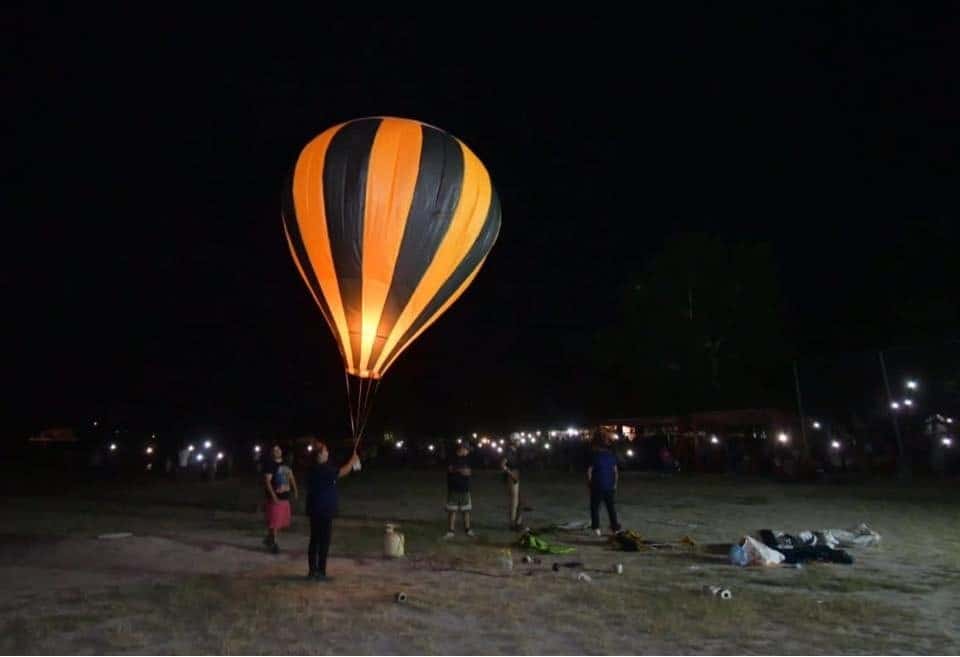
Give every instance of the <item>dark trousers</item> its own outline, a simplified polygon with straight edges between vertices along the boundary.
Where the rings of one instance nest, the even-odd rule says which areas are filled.
[[[326,565],[332,533],[332,516],[310,516],[310,523],[311,534],[308,549],[308,556],[309,572],[326,575]]]
[[[619,531],[620,527],[617,516],[615,506],[615,494],[613,490],[604,490],[591,488],[590,495],[591,525],[591,529],[599,529],[600,525],[599,520],[599,510],[601,502],[606,506],[611,528],[615,531]]]

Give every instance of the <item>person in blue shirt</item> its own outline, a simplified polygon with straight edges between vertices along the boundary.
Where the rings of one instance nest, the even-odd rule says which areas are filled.
[[[590,492],[591,528],[595,535],[600,536],[599,509],[601,501],[606,507],[612,532],[617,532],[621,529],[617,516],[615,505],[615,493],[618,481],[618,470],[616,457],[610,448],[611,440],[609,435],[601,433],[590,465],[587,470],[587,482]]]
[[[337,480],[349,474],[360,458],[355,450],[351,457],[345,464],[338,468],[329,462],[329,451],[325,443],[315,439],[313,453],[316,459],[307,476],[306,513],[310,520],[310,540],[308,550],[309,578],[318,581],[327,581],[326,566],[332,532],[332,522],[338,511],[338,494],[336,486]]]

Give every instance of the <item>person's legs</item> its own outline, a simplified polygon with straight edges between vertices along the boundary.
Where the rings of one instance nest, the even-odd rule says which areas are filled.
[[[469,533],[471,530],[471,518],[470,511],[463,511],[463,521],[465,532]]]
[[[317,564],[318,572],[321,576],[326,576],[326,569],[327,561],[332,534],[332,522],[333,518],[329,516],[318,518],[319,527]]]
[[[456,518],[456,511],[448,511],[448,531],[452,533],[455,532]]]
[[[310,516],[310,539],[308,547],[308,559],[309,575],[314,576],[320,571],[318,566],[320,545],[321,519],[317,516]]]
[[[607,510],[611,529],[615,532],[620,530],[620,527],[615,507],[615,492],[612,490],[603,493],[603,500]]]
[[[509,511],[510,509],[510,527],[515,528],[519,523],[519,484],[508,484],[509,488],[510,502]]]
[[[276,543],[276,532],[274,519],[276,513],[273,502],[267,501],[265,504],[265,516],[267,527],[267,532],[263,542],[267,548],[272,548]]]
[[[601,502],[602,496],[600,492],[592,488],[590,489],[590,495],[591,529],[596,530],[600,528],[599,517],[599,507]]]

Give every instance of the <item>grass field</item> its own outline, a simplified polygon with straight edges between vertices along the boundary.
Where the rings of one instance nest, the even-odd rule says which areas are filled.
[[[301,515],[283,538],[281,555],[267,555],[261,547],[260,491],[253,477],[213,482],[159,482],[76,484],[38,495],[8,495],[3,499],[0,571],[4,592],[0,602],[0,652],[33,654],[156,653],[545,654],[674,653],[847,654],[908,653],[953,654],[960,652],[960,505],[956,482],[922,483],[906,488],[890,482],[844,486],[782,484],[708,476],[665,478],[629,472],[621,483],[619,502],[623,525],[669,547],[630,554],[613,550],[604,539],[560,532],[546,537],[576,548],[576,553],[526,566],[513,546],[514,570],[505,571],[498,558],[517,538],[507,530],[504,492],[494,472],[476,473],[473,492],[477,538],[442,541],[444,477],[439,471],[363,472],[341,482],[342,517],[336,521],[329,570],[335,580],[321,585],[304,580],[307,523]],[[853,549],[855,565],[809,564],[803,568],[738,568],[727,563],[726,551],[737,538],[765,527],[789,531],[852,526],[865,521],[884,536],[880,548]],[[532,527],[587,518],[586,492],[580,476],[545,471],[524,477],[522,492],[534,509],[524,519]],[[406,536],[406,559],[382,559],[383,523],[398,522]],[[727,602],[699,593],[704,584],[720,584],[734,591]],[[552,571],[552,562],[582,561],[584,567]],[[96,538],[106,532],[133,532],[133,537],[110,540]],[[692,548],[675,543],[685,535],[697,542]],[[398,590],[410,596],[404,605],[393,602]],[[592,582],[576,581],[580,570],[590,574]],[[617,562],[624,564],[623,576],[611,572]]]

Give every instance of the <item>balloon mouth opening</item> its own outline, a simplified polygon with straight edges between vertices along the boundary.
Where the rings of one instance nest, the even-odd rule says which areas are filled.
[[[347,371],[349,374],[358,378],[367,379],[379,380],[381,377],[381,373],[372,370],[366,369],[347,368]]]

